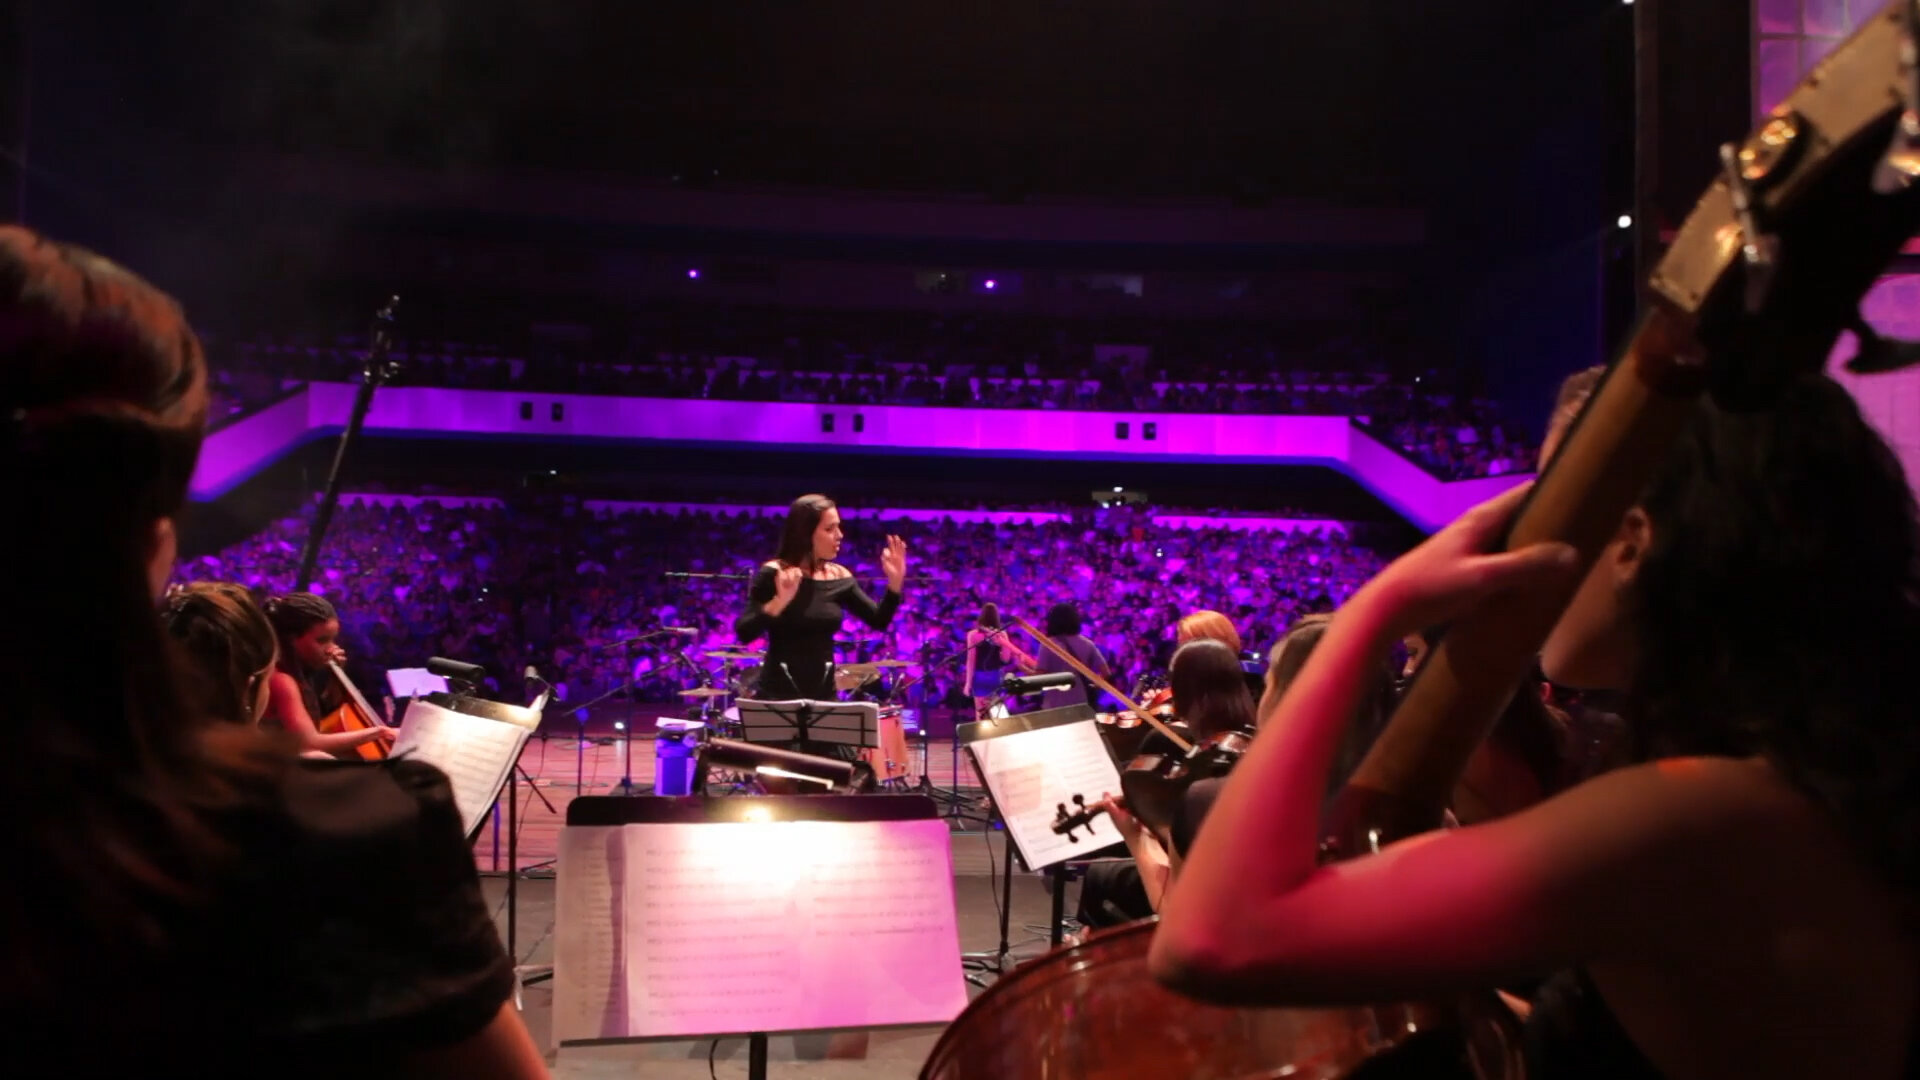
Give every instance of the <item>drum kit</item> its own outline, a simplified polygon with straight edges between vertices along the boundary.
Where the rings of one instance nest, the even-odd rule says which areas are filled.
[[[718,650],[705,653],[707,660],[721,662],[724,670],[711,679],[702,680],[714,684],[689,688],[678,692],[690,704],[687,719],[704,725],[710,733],[729,738],[742,738],[738,708],[733,702],[756,694],[765,652],[746,650]],[[902,706],[882,705],[878,722],[878,748],[863,752],[881,786],[904,784],[910,782],[910,754]],[[884,673],[909,667],[909,661],[880,660],[837,666],[835,673],[835,689],[843,694],[855,694],[872,685]]]

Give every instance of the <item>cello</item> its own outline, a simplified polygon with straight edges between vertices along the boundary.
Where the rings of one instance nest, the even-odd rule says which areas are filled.
[[[335,734],[355,732],[386,725],[337,663],[330,660],[325,668],[335,686],[341,690],[344,698],[343,703],[318,721],[315,726],[322,734]],[[352,751],[361,759],[371,761],[383,760],[389,756],[389,744],[377,739],[354,746]]]
[[[1563,541],[1590,567],[1708,392],[1727,408],[1762,408],[1792,376],[1822,368],[1842,329],[1859,325],[1858,302],[1920,225],[1920,0],[1896,0],[1844,42],[1742,143],[1720,148],[1721,175],[1707,190],[1650,276],[1651,309],[1569,430],[1565,443],[1508,524],[1506,549]],[[1227,1008],[1190,1001],[1159,986],[1145,970],[1154,924],[1148,920],[1103,933],[1019,967],[969,1006],[944,1034],[921,1071],[922,1080],[1071,1076],[1099,1080],[1176,1076],[1220,1080],[1281,1076],[1335,1080],[1406,1076],[1506,1080],[1524,1075],[1512,1016],[1487,995],[1328,1009]],[[1576,586],[1551,591],[1502,595],[1455,625],[1442,637],[1328,816],[1322,855],[1329,860],[1364,857],[1393,841],[1439,827],[1448,799],[1475,748],[1485,739]],[[1891,350],[1862,351],[1851,367],[1860,373],[1895,367]]]

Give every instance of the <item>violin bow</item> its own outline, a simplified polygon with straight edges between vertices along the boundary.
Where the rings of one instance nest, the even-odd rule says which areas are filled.
[[[1145,710],[1105,679],[1092,671],[1069,652],[1022,617],[1015,615],[1013,621],[1078,674],[1125,705],[1131,711],[1171,741],[1184,753],[1192,748],[1192,744]]]

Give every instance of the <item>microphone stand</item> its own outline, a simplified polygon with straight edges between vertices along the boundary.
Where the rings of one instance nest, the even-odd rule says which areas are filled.
[[[637,639],[628,639],[623,645],[623,681],[627,694],[626,719],[624,724],[623,757],[623,777],[608,794],[630,797],[651,792],[641,792],[633,782],[631,764],[631,749],[635,731],[635,717],[637,706],[637,690],[634,682],[635,648],[638,643]]]
[[[627,695],[627,716],[621,727],[625,735],[623,750],[623,777],[608,794],[629,796],[645,794],[632,780],[631,749],[637,704],[633,675],[635,646],[650,640],[677,633],[677,631],[656,630],[597,646],[587,651],[597,652],[615,648],[621,648],[624,660],[621,683],[579,707],[580,738],[577,747],[577,771],[576,794],[584,794],[584,747],[586,740],[585,727],[588,710],[624,691]]]

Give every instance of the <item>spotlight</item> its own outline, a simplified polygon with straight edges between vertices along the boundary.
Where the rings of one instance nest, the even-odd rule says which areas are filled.
[[[990,278],[984,281],[983,286],[987,291],[991,291],[995,290],[997,286],[997,280]]]
[[[613,725],[614,730],[619,731],[625,731],[625,722],[616,720]]]
[[[1632,227],[1633,223],[1633,219],[1631,215],[1623,214],[1618,217],[1616,224],[1621,229],[1628,229]]]
[[[689,268],[686,272],[687,278],[691,280],[698,280],[701,276],[701,271],[697,268]]]

